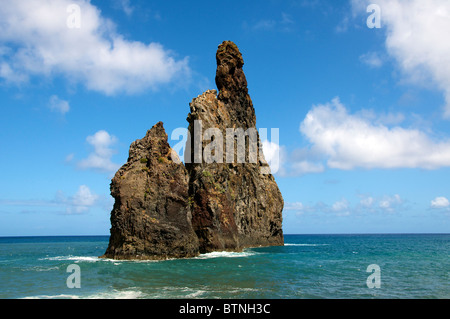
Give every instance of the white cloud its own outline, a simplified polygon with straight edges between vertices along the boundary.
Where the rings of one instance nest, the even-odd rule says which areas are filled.
[[[284,209],[287,210],[298,211],[302,211],[304,209],[304,205],[300,202],[295,202],[289,203],[289,202],[285,204]]]
[[[367,208],[371,208],[373,205],[375,201],[373,197],[369,196],[365,197],[363,197],[360,201],[360,205],[363,207]]]
[[[398,194],[393,195],[395,196],[386,196],[382,199],[379,202],[379,207],[384,210],[388,212],[393,212],[397,208],[404,202]]]
[[[262,147],[265,159],[268,163],[269,163],[273,161],[279,161],[280,153],[280,147],[278,143],[272,142],[268,140],[264,140],[260,143],[262,143]]]
[[[298,216],[305,214],[327,214],[327,216],[345,217],[351,215],[353,209],[350,204],[345,198],[332,204],[331,206],[322,202],[318,202],[312,205],[305,205],[301,202],[286,202],[284,208],[285,211],[290,211],[294,212]]]
[[[341,200],[334,203],[333,204],[331,207],[332,213],[333,211],[336,215],[337,216],[342,217],[351,215],[350,209],[350,204],[345,198]]]
[[[319,173],[324,172],[325,168],[323,164],[322,163],[318,163],[307,160],[299,160],[301,161],[292,162],[291,165],[292,170],[290,171],[295,175],[302,175],[312,173]]]
[[[415,168],[434,169],[450,166],[450,140],[436,141],[422,131],[415,129],[407,129],[397,126],[391,128],[380,123],[376,124],[360,114],[350,114],[337,97],[330,103],[315,106],[309,111],[301,125],[300,130],[312,144],[311,148],[326,158],[329,167],[334,168],[348,170],[358,167],[365,168]]]
[[[98,198],[98,196],[92,193],[89,188],[85,185],[80,185],[79,189],[75,195],[74,195],[72,200],[74,205],[81,206],[91,206],[95,203]]]
[[[73,196],[67,198],[61,190],[56,192],[54,199],[50,200],[0,200],[0,204],[7,206],[14,206],[33,207],[41,209],[44,207],[47,213],[51,207],[53,212],[66,214],[83,213],[87,212],[92,206],[101,206],[108,210],[110,209],[110,205],[103,199],[91,191],[89,187],[85,185],[81,185]],[[109,196],[107,200],[110,200]]]
[[[393,213],[401,211],[404,207],[406,201],[397,194],[393,195],[386,195],[376,198],[369,196],[361,196],[359,203],[352,203],[345,198],[342,199],[330,204],[322,202],[318,202],[311,204],[304,204],[301,202],[285,202],[284,211],[289,212],[293,212],[297,215],[312,214],[323,214],[329,216],[344,217],[352,215],[353,216],[367,216],[371,214],[391,215]]]
[[[277,143],[265,139],[261,141],[264,157],[270,168],[271,174],[275,174],[278,173],[283,174],[284,168],[282,165],[283,160],[285,157],[285,148]]]
[[[18,72],[15,70],[13,70],[9,64],[5,62],[1,62],[1,56],[0,59],[0,78],[2,78],[7,79],[9,83],[15,84],[19,84],[24,82],[27,81],[27,76]]]
[[[48,106],[50,109],[52,111],[60,113],[63,115],[69,111],[70,110],[70,106],[68,102],[59,98],[58,96],[54,95],[52,95],[49,100],[49,102]]]
[[[349,203],[346,199],[342,199],[342,200],[335,202],[332,206],[332,210],[335,211],[339,211],[348,210],[349,208]]]
[[[94,151],[85,159],[81,160],[78,164],[79,167],[83,169],[96,169],[107,172],[112,172],[118,169],[119,165],[112,162],[111,158],[116,151],[111,147],[117,143],[117,137],[110,135],[107,131],[101,130],[92,135],[87,137],[87,142],[94,147]]]
[[[380,0],[376,2],[381,7],[381,23],[386,32],[386,45],[387,51],[396,61],[408,80],[425,85],[429,85],[430,80],[445,93],[446,103],[444,114],[445,118],[450,118],[450,42],[446,40],[450,29],[450,1],[446,0]],[[373,0],[351,0],[352,8],[366,15],[365,9]]]
[[[450,203],[448,199],[445,197],[436,197],[435,199],[431,201],[431,207],[434,208],[445,208],[450,207]]]
[[[91,206],[95,205],[99,197],[99,196],[91,192],[91,190],[85,185],[81,185],[76,194],[72,198],[69,204],[71,205],[67,207],[67,213],[74,213],[72,212],[79,213],[86,212]]]
[[[16,0],[0,7],[0,47],[8,47],[0,52],[0,77],[9,82],[24,83],[34,76],[63,76],[71,83],[81,83],[89,89],[107,94],[114,94],[120,92],[132,93],[155,88],[161,84],[172,82],[179,76],[186,78],[189,74],[188,59],[175,60],[172,53],[156,42],[147,44],[141,42],[128,40],[116,32],[113,22],[103,17],[99,9],[86,0],[42,0],[38,1]],[[68,22],[72,11],[67,12],[68,7],[73,4],[79,5],[80,11],[80,28],[70,28]]]

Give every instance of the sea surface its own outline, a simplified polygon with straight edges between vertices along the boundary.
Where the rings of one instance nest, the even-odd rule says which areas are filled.
[[[0,299],[31,298],[91,298],[112,299],[159,298],[170,299],[174,298],[281,299],[343,298],[348,299],[424,299],[450,299],[450,234],[371,234],[367,235],[285,235],[285,246],[247,249],[242,253],[219,252],[204,254],[195,258],[160,261],[120,261],[97,258],[105,252],[109,236],[71,237],[0,237]],[[79,278],[79,288],[75,287]],[[375,284],[379,287],[369,288]]]

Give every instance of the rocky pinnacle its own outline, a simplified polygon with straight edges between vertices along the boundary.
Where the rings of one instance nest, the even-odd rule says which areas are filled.
[[[200,147],[191,142],[191,164],[185,164],[190,175],[189,193],[194,202],[192,209],[192,222],[194,230],[199,238],[200,252],[208,252],[220,250],[238,251],[246,247],[279,245],[283,245],[282,219],[283,199],[272,174],[263,174],[262,168],[268,168],[260,147],[260,141],[256,126],[256,117],[252,101],[248,93],[246,77],[243,71],[244,60],[237,46],[232,41],[225,41],[219,46],[216,56],[217,63],[216,82],[219,92],[216,98],[216,91],[208,91],[193,100],[190,104],[191,111],[188,116],[190,136],[205,136],[209,131],[218,129],[217,136],[204,139],[201,146],[203,154],[208,153],[208,147],[217,140],[222,141],[223,156],[212,163],[196,163],[194,151]],[[244,146],[245,155],[242,162],[238,160],[239,151],[238,145],[241,141]],[[257,157],[252,161],[249,154],[252,144],[256,145]],[[195,131],[196,121],[201,124],[201,134]]]
[[[115,200],[111,216],[111,235],[109,245],[103,257],[119,259],[160,259],[190,257],[203,253],[217,251],[240,251],[248,247],[283,245],[282,216],[283,198],[264,158],[256,125],[255,110],[247,88],[247,81],[243,70],[244,62],[238,47],[232,41],[225,41],[218,48],[216,55],[217,67],[215,80],[218,90],[209,90],[190,101],[190,112],[187,117],[189,137],[185,151],[185,163],[183,164],[167,142],[167,137],[161,121],[148,131],[145,137],[131,144],[128,161],[115,175],[111,184],[111,193]]]

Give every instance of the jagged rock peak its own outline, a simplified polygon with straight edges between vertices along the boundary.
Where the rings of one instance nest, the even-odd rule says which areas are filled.
[[[200,252],[204,253],[223,250],[238,251],[247,247],[283,245],[282,216],[284,201],[273,176],[268,172],[264,155],[260,152],[250,160],[250,150],[258,150],[261,142],[256,127],[255,111],[247,89],[247,83],[243,69],[244,61],[238,48],[232,41],[226,41],[219,45],[216,55],[217,61],[216,82],[219,93],[216,99],[215,91],[208,91],[192,100],[187,120],[189,123],[188,132],[193,139],[186,149],[190,164],[185,164],[190,176],[189,197],[193,199],[192,214],[192,222],[194,230],[199,238]],[[229,129],[238,133],[228,136]],[[209,160],[205,160],[205,155],[209,155]],[[244,131],[249,134],[246,139]],[[212,136],[207,132],[215,132]],[[206,135],[210,138],[201,139]]]
[[[188,196],[188,177],[186,169],[168,143],[168,137],[161,121],[148,130],[144,138],[136,140],[131,144],[128,161],[117,172],[111,182],[111,195],[116,199],[111,214],[111,234],[108,247],[103,257],[118,259],[159,259],[189,257],[198,255],[198,239],[193,230],[191,223],[191,214]]]
[[[144,138],[136,140],[130,145],[129,154],[129,162],[135,159],[140,160],[149,150],[146,148],[150,145],[154,152],[163,153],[168,152],[169,144],[163,141],[167,141],[168,137],[163,126],[163,122],[160,121],[156,124],[149,130],[147,132]],[[155,139],[157,139],[159,143],[154,143]]]
[[[216,55],[217,66],[215,82],[219,91],[218,99],[223,101],[234,100],[247,94],[247,81],[243,69],[244,61],[241,53],[236,44],[231,41],[225,41],[219,45]]]

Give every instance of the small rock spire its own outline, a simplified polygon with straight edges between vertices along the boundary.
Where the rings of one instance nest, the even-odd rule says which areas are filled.
[[[243,69],[244,61],[240,52],[236,44],[231,41],[225,41],[219,45],[216,55],[217,67],[215,81],[219,92],[218,99],[225,102],[232,101],[237,98],[243,97],[248,93],[247,86],[247,81]]]

